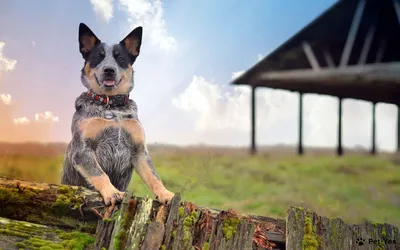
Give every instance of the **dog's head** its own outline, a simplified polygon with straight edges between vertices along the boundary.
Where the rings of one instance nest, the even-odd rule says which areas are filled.
[[[133,88],[133,71],[132,66],[139,54],[142,40],[142,27],[137,27],[118,44],[109,45],[101,42],[86,24],[81,23],[79,27],[79,43],[80,51],[85,61],[81,77],[83,85],[97,94],[108,95],[128,94]]]

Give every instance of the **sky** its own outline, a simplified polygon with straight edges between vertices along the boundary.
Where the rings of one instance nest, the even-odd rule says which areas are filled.
[[[39,1],[3,0],[0,4],[0,115],[0,141],[21,142],[25,141],[56,142],[68,142],[71,138],[71,121],[74,110],[74,101],[85,89],[80,81],[80,71],[84,63],[78,48],[78,27],[80,22],[86,23],[102,41],[116,44],[140,24],[144,30],[141,53],[133,66],[135,73],[135,86],[130,97],[137,102],[139,118],[144,126],[148,142],[182,145],[200,144],[236,146],[247,146],[250,141],[250,89],[245,86],[231,86],[232,79],[248,69],[332,5],[337,0],[303,1],[288,0],[274,1],[257,0],[249,1],[227,0],[213,1],[209,0],[197,1],[176,0],[172,1],[148,0],[43,0]],[[263,145],[296,144],[298,139],[298,93],[269,89],[257,89],[257,143]],[[337,98],[327,96],[308,94],[304,96],[303,138],[305,146],[335,147],[337,142]],[[371,147],[371,103],[346,99],[343,103],[343,143],[345,147]],[[382,150],[394,150],[396,143],[396,125],[397,109],[394,105],[377,104],[377,147]]]

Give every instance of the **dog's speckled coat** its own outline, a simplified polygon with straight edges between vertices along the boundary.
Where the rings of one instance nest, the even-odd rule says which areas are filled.
[[[62,175],[62,184],[81,186],[97,189],[103,197],[106,204],[114,204],[121,199],[129,184],[134,169],[159,200],[164,203],[170,201],[174,194],[165,188],[154,168],[146,147],[144,132],[137,115],[137,107],[135,101],[129,100],[126,105],[116,106],[103,105],[97,102],[89,95],[82,94],[75,102],[75,111],[72,121],[71,131],[73,137],[67,148]],[[79,37],[80,51],[85,61],[82,71],[82,84],[92,92],[102,96],[128,95],[133,88],[133,74],[132,65],[139,54],[142,37],[142,28],[138,27],[117,45],[109,45],[102,43],[86,25],[80,23],[79,30]]]

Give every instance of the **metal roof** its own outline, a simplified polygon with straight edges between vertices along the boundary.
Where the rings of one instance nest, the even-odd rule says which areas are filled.
[[[359,99],[374,102],[384,102],[400,105],[400,0],[340,0],[287,41],[235,80],[232,84],[259,86],[309,93],[323,94],[347,98]]]

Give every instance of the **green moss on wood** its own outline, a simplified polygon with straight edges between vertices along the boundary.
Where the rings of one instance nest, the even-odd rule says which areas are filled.
[[[191,232],[192,225],[193,227],[197,221],[199,217],[199,215],[196,211],[192,211],[191,213],[184,218],[183,224],[184,236],[184,240],[185,246],[187,246],[191,237],[192,237]]]
[[[53,249],[80,250],[92,246],[95,240],[94,237],[88,234],[76,231],[68,232],[42,225],[21,221],[15,221],[3,218],[0,218],[0,234],[4,234],[21,238],[22,241],[16,243],[15,246],[20,249],[35,249],[44,250]]]
[[[312,223],[311,214],[310,212],[307,212],[307,215],[305,216],[304,227],[304,236],[302,242],[302,249],[305,250],[317,250],[320,245],[321,240],[319,236],[316,234],[316,230]]]
[[[125,247],[126,241],[128,237],[128,229],[134,217],[135,204],[134,201],[129,201],[127,210],[122,214],[121,229],[116,235],[114,239],[114,249],[119,250],[123,249]],[[119,212],[113,217],[119,216],[120,211],[116,211]]]
[[[124,248],[127,238],[128,235],[126,230],[125,229],[121,229],[123,230],[119,231],[115,237],[114,243],[114,247],[116,250],[120,250]]]
[[[32,237],[21,242],[15,243],[16,247],[26,249],[32,249],[45,250],[51,249],[74,250],[83,250],[89,247],[93,247],[94,241],[95,243],[95,238],[87,234],[75,231],[71,232],[64,232],[57,235],[58,239],[52,241],[36,236]]]
[[[102,220],[103,222],[107,222],[108,223],[113,221],[115,219],[111,218],[103,218]]]
[[[0,229],[0,234],[11,236],[21,237],[22,238],[29,238],[30,236],[31,235],[22,232],[10,230],[8,229]]]
[[[202,248],[202,250],[209,250],[210,248],[210,243],[206,242],[205,242]]]
[[[76,194],[76,188],[69,186],[60,185],[56,190],[52,189],[44,190],[33,187],[0,187],[0,203],[3,207],[0,211],[0,216],[17,220],[56,226],[64,226],[86,231],[87,232],[94,233],[96,229],[97,223],[83,223],[68,216],[68,212],[76,210],[77,211],[82,203],[81,199]],[[38,196],[42,195],[42,193],[46,193],[46,195],[57,194],[57,199],[52,204],[42,199],[42,203],[37,202]]]
[[[182,218],[184,215],[184,207],[182,206],[178,208],[178,218]]]
[[[383,225],[382,229],[382,233],[381,234],[383,238],[386,238],[387,234],[385,226]]]
[[[67,249],[76,250],[83,250],[87,247],[92,246],[95,242],[95,238],[87,234],[76,231],[71,232],[59,234],[59,238],[63,240],[61,244]]]
[[[239,218],[231,217],[232,218],[228,218],[224,219],[223,223],[223,227],[222,229],[226,240],[229,240],[235,233],[236,235],[237,229],[238,224],[239,226],[240,220]]]

